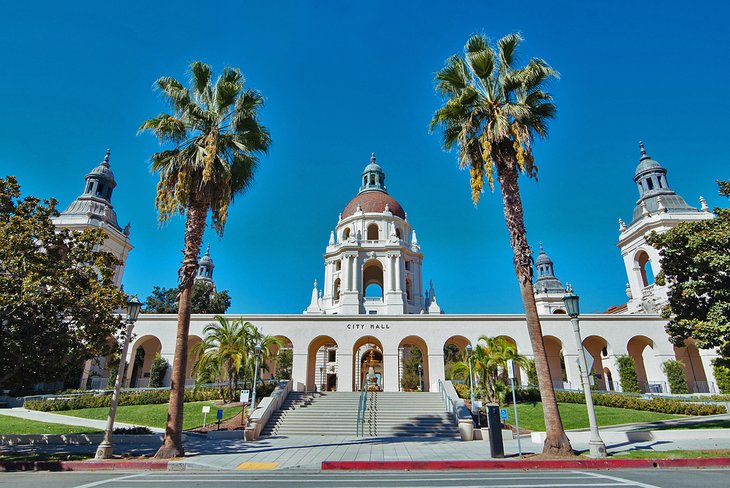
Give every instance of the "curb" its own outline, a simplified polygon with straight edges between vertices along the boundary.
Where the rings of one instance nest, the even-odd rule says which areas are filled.
[[[169,461],[113,460],[115,461],[0,461],[0,472],[23,471],[97,471],[130,470],[142,471],[155,470],[162,470],[167,471]]]
[[[679,459],[593,459],[571,460],[525,460],[503,461],[474,460],[432,461],[323,461],[322,471],[347,470],[367,471],[372,470],[383,470],[402,471],[460,469],[467,470],[525,470],[564,469],[635,469],[670,468],[730,467],[730,458],[683,458]]]

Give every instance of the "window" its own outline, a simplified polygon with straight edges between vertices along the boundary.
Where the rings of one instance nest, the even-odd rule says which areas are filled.
[[[653,182],[650,177],[646,181],[647,186],[648,190],[653,190],[654,187]]]
[[[395,230],[396,236],[398,239],[402,239],[401,234],[400,228],[396,227],[396,232]]]
[[[335,302],[338,302],[340,298],[340,289],[341,283],[340,278],[337,278],[334,283],[333,291],[334,299]]]
[[[328,352],[328,362],[335,362],[336,360],[336,349],[329,349]]]
[[[377,310],[370,310],[368,313],[373,315],[376,314],[377,314]]]
[[[376,224],[372,224],[368,226],[367,231],[367,240],[378,240],[379,238],[379,232],[378,225]]]
[[[337,260],[339,261],[335,261],[335,271],[340,271],[341,269],[341,260]]]
[[[654,279],[653,272],[649,255],[644,250],[638,252],[635,259],[636,266],[639,268],[640,278],[643,287],[645,287],[654,284]]]
[[[343,230],[342,240],[344,241],[349,239],[351,231],[349,227],[348,227]]]

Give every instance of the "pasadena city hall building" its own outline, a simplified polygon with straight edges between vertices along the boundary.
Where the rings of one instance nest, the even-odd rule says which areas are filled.
[[[433,287],[423,281],[422,268],[424,254],[404,209],[386,187],[386,174],[373,156],[362,173],[357,194],[344,206],[324,251],[325,274],[320,284],[315,280],[308,306],[301,315],[244,315],[265,334],[280,337],[293,352],[292,378],[295,390],[359,391],[366,371],[373,362],[379,390],[400,391],[404,361],[415,347],[421,351],[424,390],[435,390],[439,380],[445,380],[444,348],[451,344],[462,350],[469,344],[476,345],[479,336],[505,336],[525,357],[533,356],[524,315],[444,314]],[[714,380],[711,362],[715,351],[698,349],[690,339],[683,348],[671,345],[658,312],[667,300],[667,288],[652,281],[660,270],[659,253],[646,243],[645,236],[652,231],[663,232],[682,222],[714,218],[702,197],[700,210],[689,205],[668,186],[667,170],[649,156],[641,143],[641,156],[633,178],[639,194],[631,219],[619,220],[618,246],[627,275],[627,303],[601,314],[581,315],[581,326],[585,349],[593,358],[593,369],[599,390],[620,390],[616,356],[628,354],[634,358],[640,386],[645,392],[668,393],[668,382],[661,366],[666,359],[682,359],[690,392],[714,392]],[[561,301],[566,289],[555,275],[553,262],[541,245],[535,264],[535,296],[541,319],[552,379],[556,387],[579,389],[580,381],[573,331]],[[111,202],[115,182],[107,154],[102,163],[87,174],[83,193],[56,220],[56,225],[78,229],[88,226],[102,227],[108,234],[106,247],[124,262],[131,248],[128,228],[119,227]],[[173,365],[177,315],[142,314],[136,324],[135,335],[129,351],[126,386],[147,386],[151,364],[158,352]],[[82,382],[89,388],[107,385],[104,357],[88,363]],[[202,341],[203,328],[213,320],[212,315],[193,315],[190,328],[190,346]],[[209,248],[199,262],[197,279],[213,282],[214,265]],[[116,284],[122,284],[123,265],[118,269]],[[273,363],[263,378],[276,374]],[[525,371],[518,372],[520,382],[526,383]],[[194,358],[189,358],[188,378]],[[170,367],[165,380],[169,385]],[[226,315],[237,319],[240,314]]]

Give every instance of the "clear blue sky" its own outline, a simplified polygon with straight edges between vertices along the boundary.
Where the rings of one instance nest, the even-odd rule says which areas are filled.
[[[339,212],[358,189],[359,176],[373,150],[386,172],[389,191],[407,211],[424,253],[424,280],[433,279],[439,302],[448,313],[511,313],[522,312],[499,194],[486,194],[476,210],[471,203],[467,173],[457,170],[455,155],[441,151],[438,136],[427,133],[428,121],[440,102],[434,90],[433,75],[448,56],[461,50],[469,34],[484,33],[493,38],[518,30],[526,39],[522,57],[542,56],[562,74],[552,86],[559,110],[548,140],[537,146],[540,182],[522,180],[528,237],[535,250],[541,240],[554,260],[558,278],[573,283],[587,313],[625,302],[625,273],[616,243],[619,217],[628,220],[638,195],[632,177],[639,155],[637,141],[645,140],[649,154],[669,169],[668,184],[694,206],[702,194],[711,206],[728,205],[717,194],[714,179],[729,179],[728,121],[730,74],[728,7],[672,2],[473,2],[469,3],[367,1],[220,2],[211,7],[197,2],[37,2],[6,3],[0,21],[0,47],[3,54],[0,175],[17,174],[26,194],[58,198],[63,209],[83,190],[83,176],[112,148],[111,164],[118,183],[113,200],[121,225],[131,222],[133,246],[125,273],[125,290],[146,297],[153,285],[174,286],[183,244],[182,219],[158,228],[154,206],[156,177],[150,173],[148,157],[159,148],[151,135],[135,135],[141,121],[165,109],[151,85],[163,74],[184,78],[186,65],[197,58],[212,64],[216,72],[228,65],[241,68],[252,86],[267,97],[261,116],[274,138],[269,157],[263,158],[255,187],[234,205],[222,240],[208,230],[204,241],[211,243],[218,287],[232,291],[234,313],[300,313],[308,304],[313,279],[323,279],[323,252]]]

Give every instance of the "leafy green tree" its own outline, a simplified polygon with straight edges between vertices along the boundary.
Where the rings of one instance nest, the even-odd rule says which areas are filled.
[[[166,373],[169,366],[168,361],[164,358],[161,357],[160,353],[157,353],[150,367],[149,388],[157,388],[161,387]]]
[[[51,219],[58,215],[54,199],[42,201],[32,196],[21,197],[20,186],[14,176],[0,179],[0,352],[0,388],[19,388],[42,382],[49,382],[61,379],[82,361],[109,353],[107,339],[124,329],[117,312],[125,303],[125,295],[114,286],[113,278],[118,261],[111,253],[98,250],[105,240],[105,233],[99,229],[87,229],[82,232],[56,228]]]
[[[714,208],[715,218],[702,221],[681,223],[662,234],[652,233],[646,241],[659,250],[662,272],[658,280],[665,279],[669,286],[669,303],[662,315],[669,320],[666,329],[673,343],[678,346],[684,346],[686,339],[692,337],[699,348],[718,348],[721,365],[730,366],[730,208]],[[718,182],[721,194],[730,198],[730,182]]]
[[[668,379],[670,392],[673,394],[685,394],[689,393],[688,386],[684,374],[684,363],[678,360],[667,360],[662,363],[662,371],[666,374]]]
[[[277,352],[276,361],[276,375],[277,379],[282,380],[291,380],[293,361],[293,350],[290,348],[282,349]]]
[[[641,391],[636,373],[636,365],[634,359],[628,355],[621,355],[616,357],[617,361],[621,388],[623,392],[630,393],[640,393]]]
[[[270,143],[269,131],[258,121],[258,110],[263,104],[263,97],[256,91],[244,88],[244,77],[238,69],[225,68],[222,74],[214,82],[211,66],[195,60],[190,65],[189,89],[172,77],[158,78],[156,85],[172,109],[172,114],[162,113],[142,123],[139,131],[152,131],[161,143],[172,147],[151,156],[153,170],[159,174],[156,203],[160,222],[164,223],[176,214],[184,214],[186,218],[183,258],[178,274],[180,294],[176,343],[171,383],[171,392],[166,430],[163,446],[157,452],[156,457],[167,458],[185,455],[182,441],[185,374],[188,354],[188,336],[192,306],[192,288],[208,213],[212,213],[212,228],[221,236],[228,216],[228,209],[235,196],[244,194],[253,184],[253,177],[258,164],[258,157],[267,151]]]
[[[447,151],[457,147],[459,167],[469,169],[472,200],[477,205],[486,183],[493,189],[496,175],[502,195],[504,214],[513,253],[513,262],[525,311],[528,331],[535,359],[546,427],[546,436],[543,452],[555,454],[571,454],[572,449],[563,427],[554,393],[532,286],[532,251],[527,241],[519,183],[519,173],[526,174],[528,178],[537,178],[537,168],[533,160],[532,147],[535,137],[547,137],[548,121],[557,112],[552,97],[546,90],[547,81],[558,74],[544,61],[533,57],[524,67],[514,66],[518,45],[522,39],[517,33],[499,39],[496,50],[483,35],[475,35],[468,40],[463,53],[455,55],[446,60],[446,66],[436,74],[437,90],[445,100],[444,105],[436,111],[431,122],[431,129],[441,128],[443,132],[443,146]]]
[[[219,292],[215,292],[211,284],[202,281],[194,282],[192,290],[192,300],[191,298],[192,313],[201,314],[222,314],[227,311],[231,303],[231,299],[228,291],[224,290]],[[144,313],[150,313],[167,314],[178,313],[178,306],[179,288],[163,288],[154,286],[150,296],[146,298],[144,306]]]

